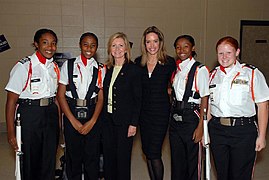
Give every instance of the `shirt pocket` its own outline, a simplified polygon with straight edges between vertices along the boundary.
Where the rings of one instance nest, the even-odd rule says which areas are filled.
[[[250,91],[250,88],[248,84],[233,84],[230,90],[229,97],[229,101],[231,105],[236,105],[238,106],[245,105],[247,102]]]

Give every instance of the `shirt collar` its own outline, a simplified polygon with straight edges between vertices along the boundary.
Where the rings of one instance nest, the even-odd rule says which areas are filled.
[[[82,62],[86,67],[87,65],[87,58],[82,54],[81,53],[81,58]]]
[[[46,58],[42,55],[41,54],[39,51],[36,51],[36,55],[38,59],[40,62],[41,63],[45,65],[46,61]]]
[[[240,71],[240,64],[238,60],[236,60],[233,66],[229,68],[224,68],[224,67],[220,65],[219,68],[224,74],[229,74],[235,71],[237,72]]]
[[[194,58],[191,57],[183,61],[179,64],[180,69],[183,70],[187,68],[188,69],[190,69],[194,63],[195,62]]]
[[[97,68],[98,68],[98,65],[96,60],[92,57],[90,59],[86,59],[87,58],[82,55],[80,55],[76,60],[75,64],[76,63],[81,64],[81,65],[84,64],[86,68],[88,66],[93,66]],[[83,59],[84,57],[87,61],[87,62],[86,66],[83,61]]]
[[[36,60],[33,65],[42,64],[46,66],[47,68],[53,60],[53,57],[49,59],[47,59],[42,55],[41,55],[39,51],[36,51],[33,57],[35,60],[36,58]]]
[[[41,61],[40,60],[38,56],[40,56],[38,55],[42,56],[43,59],[44,57],[37,51],[29,58],[31,58],[31,62],[33,67],[39,64],[43,64]],[[53,58],[49,59],[47,59],[45,58],[45,64],[44,65],[47,67],[53,62]]]

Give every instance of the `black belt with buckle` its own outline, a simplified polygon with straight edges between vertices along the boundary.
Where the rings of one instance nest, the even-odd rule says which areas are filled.
[[[251,116],[253,117],[212,117],[216,120],[222,125],[227,126],[241,126],[253,124],[255,123],[255,116]]]
[[[20,105],[35,106],[48,106],[54,103],[55,101],[55,97],[51,97],[49,98],[33,99],[18,99],[18,104]]]
[[[200,105],[192,102],[187,102],[187,103],[183,101],[175,101],[175,104],[173,105],[176,110],[180,110],[187,109],[196,110],[200,108]]]
[[[83,107],[91,106],[96,104],[98,99],[97,95],[96,97],[92,98],[87,100],[88,99],[78,99],[67,97],[66,98],[68,103],[74,105],[74,106]]]

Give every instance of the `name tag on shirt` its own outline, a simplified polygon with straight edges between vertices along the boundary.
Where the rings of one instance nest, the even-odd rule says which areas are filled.
[[[38,79],[31,79],[31,82],[40,82],[41,81],[40,78],[36,78]]]
[[[246,85],[249,83],[247,82],[249,81],[240,79],[236,79],[234,80],[233,80],[232,84],[239,84]]]
[[[210,88],[215,88],[216,86],[216,84],[213,84],[208,87]]]

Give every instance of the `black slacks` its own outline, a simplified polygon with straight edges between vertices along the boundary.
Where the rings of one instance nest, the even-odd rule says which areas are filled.
[[[42,180],[55,180],[55,166],[57,149],[59,137],[59,125],[58,110],[57,105],[53,104],[45,107],[36,106],[20,105],[18,111],[21,115],[22,141],[23,163],[23,180],[35,180],[37,179]]]
[[[256,157],[256,152],[255,150],[257,134],[257,129],[254,123],[242,126],[227,126],[221,125],[218,121],[213,118],[209,122],[210,147],[212,152],[217,173],[218,180],[251,180],[252,176],[253,168]]]
[[[182,121],[175,121],[172,116],[169,129],[169,135],[171,154],[171,180],[197,180],[200,176],[199,168],[201,165],[199,158],[199,143],[194,143],[194,140],[192,140],[193,133],[197,126],[199,122],[199,118],[194,112],[193,110],[185,110],[182,116]]]
[[[133,141],[133,137],[127,137],[128,133],[128,129],[129,125],[114,125],[113,122],[112,117],[111,115],[107,115],[104,123],[102,123],[102,139],[104,159],[104,165],[105,179],[108,180],[130,180],[131,178],[131,156]]]
[[[75,130],[69,120],[64,116],[64,132],[66,148],[65,154],[66,158],[66,171],[68,179],[73,180],[82,180],[82,174],[84,174],[84,180],[97,180],[99,175],[100,147],[100,129],[98,120],[89,133],[85,135],[81,134]],[[91,106],[89,110],[90,118],[94,111],[95,106]],[[85,123],[89,120],[87,119],[83,120],[80,120],[83,125]]]

